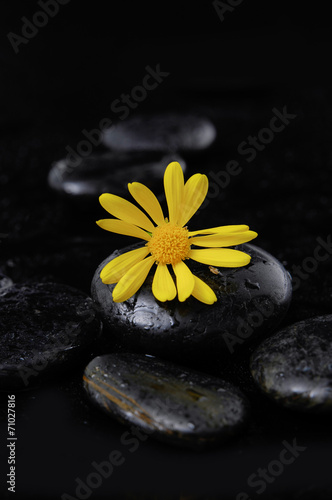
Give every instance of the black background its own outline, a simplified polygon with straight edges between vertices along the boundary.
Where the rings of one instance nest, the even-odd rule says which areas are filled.
[[[112,102],[141,82],[146,72],[145,67],[158,65],[170,75],[131,114],[169,110],[188,110],[205,114],[215,123],[219,137],[210,152],[187,157],[189,172],[221,170],[231,158],[240,161],[244,171],[215,200],[213,213],[200,213],[201,227],[210,226],[211,217],[218,218],[216,224],[247,223],[260,234],[256,243],[280,259],[290,272],[315,250],[317,237],[326,238],[331,230],[331,135],[332,131],[330,86],[331,42],[329,15],[326,6],[296,2],[256,2],[245,0],[221,21],[212,2],[85,2],[73,0],[59,8],[59,13],[15,54],[7,36],[9,31],[21,35],[24,15],[30,20],[39,8],[37,2],[15,1],[1,2],[0,157],[0,233],[6,235],[0,242],[0,267],[16,282],[52,280],[74,286],[88,293],[94,269],[113,249],[108,237],[96,227],[94,221],[104,216],[97,203],[89,210],[61,200],[48,189],[46,179],[52,162],[65,156],[68,144],[74,148],[83,137],[82,130],[95,128],[104,116],[117,121],[110,108]],[[205,498],[234,498],[243,490],[254,496],[247,484],[248,476],[277,457],[283,447],[282,441],[295,439],[308,449],[258,498],[331,498],[331,438],[328,418],[303,415],[279,409],[256,393],[245,370],[238,375],[236,365],[232,374],[223,373],[222,368],[214,366],[211,370],[237,382],[250,397],[254,410],[247,433],[220,449],[199,454],[174,449],[148,440],[132,456],[127,449],[126,462],[93,494],[91,498],[112,498],[121,493],[127,498],[168,495],[172,498],[193,498],[194,493]],[[91,471],[91,462],[105,460],[111,450],[119,448],[119,439],[125,428],[112,422],[80,399],[80,374],[51,382],[39,388],[16,393],[19,443],[18,447],[17,498],[54,499],[66,492],[75,496],[75,477],[85,478]],[[331,312],[332,283],[330,259],[302,281],[283,324]],[[298,117],[249,163],[236,152],[239,143],[268,125],[274,107],[281,110],[284,106]],[[3,418],[7,392],[2,394]],[[3,449],[5,429],[0,438]]]

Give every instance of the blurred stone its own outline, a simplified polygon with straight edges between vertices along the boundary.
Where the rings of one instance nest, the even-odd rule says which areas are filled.
[[[209,119],[192,114],[187,114],[165,113],[165,114],[145,116],[143,115],[136,115],[105,130],[103,136],[103,141],[105,145],[114,150],[129,151],[168,151],[172,153],[179,151],[192,151],[203,150],[209,147],[215,139],[217,134],[215,127]]]
[[[80,163],[75,166],[67,159],[63,159],[53,164],[48,176],[48,182],[51,188],[61,194],[74,199],[96,202],[100,194],[107,192],[121,196],[128,196],[127,188],[128,182],[140,182],[146,185],[157,194],[162,191],[164,170],[171,161],[179,161],[184,171],[186,170],[186,165],[184,160],[178,156],[170,156],[163,152],[149,152],[139,153],[112,152],[92,155],[82,159]]]

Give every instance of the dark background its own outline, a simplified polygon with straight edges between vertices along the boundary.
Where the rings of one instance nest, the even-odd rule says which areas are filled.
[[[327,238],[331,230],[331,136],[332,132],[330,82],[331,49],[330,18],[326,6],[296,2],[256,2],[245,0],[221,21],[211,1],[148,3],[80,2],[73,0],[59,8],[59,13],[15,54],[7,36],[10,31],[21,35],[23,15],[30,19],[39,8],[37,2],[15,1],[1,2],[0,157],[0,233],[4,235],[0,244],[0,269],[18,283],[30,281],[54,281],[71,285],[89,293],[91,279],[96,267],[112,250],[109,238],[96,227],[94,221],[104,215],[98,204],[88,209],[60,199],[47,186],[47,174],[52,163],[66,155],[66,146],[75,147],[82,138],[82,130],[97,127],[101,118],[117,119],[110,109],[110,103],[142,82],[148,65],[170,73],[163,83],[146,98],[132,114],[169,110],[198,112],[209,117],[217,126],[218,138],[210,151],[186,157],[189,172],[220,171],[231,158],[240,161],[244,171],[213,201],[213,213],[218,216],[217,224],[247,223],[260,234],[256,243],[280,259],[290,272],[315,250],[317,237]],[[235,498],[240,491],[251,492],[246,482],[249,475],[279,456],[283,440],[296,440],[308,449],[258,498],[331,498],[331,438],[329,418],[304,415],[277,408],[254,390],[240,359],[231,374],[223,373],[222,367],[212,366],[211,371],[237,382],[252,401],[253,413],[249,429],[241,436],[220,449],[199,454],[175,449],[147,440],[133,455],[127,454],[126,463],[93,494],[91,498],[112,498],[121,493],[127,498],[168,495],[172,498],[191,498],[195,493],[216,498]],[[76,477],[85,478],[91,471],[91,462],[106,459],[110,451],[118,448],[123,427],[110,421],[83,401],[79,390],[80,373],[16,394],[19,442],[16,498],[53,499],[66,492],[74,496]],[[313,316],[331,313],[332,285],[330,258],[305,280],[296,292],[284,325]],[[236,151],[239,143],[268,125],[274,107],[281,110],[284,106],[298,117],[248,164]],[[208,210],[199,215],[202,227],[211,226]]]

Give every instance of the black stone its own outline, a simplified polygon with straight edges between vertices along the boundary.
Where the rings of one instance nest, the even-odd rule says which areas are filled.
[[[265,393],[277,402],[289,408],[306,411],[323,412],[332,410],[332,315],[327,315],[300,321],[281,330],[265,341],[256,349],[251,358],[251,371],[254,379],[261,389]]]
[[[185,172],[186,166],[185,161],[181,158],[168,155],[162,152],[138,153],[111,152],[92,155],[82,159],[79,164],[73,166],[67,158],[54,163],[48,175],[48,182],[51,188],[61,194],[71,198],[86,201],[95,201],[101,193],[108,192],[121,196],[128,195],[127,186],[128,182],[141,182],[157,193],[161,190],[164,170],[171,161],[179,161]]]
[[[245,422],[248,412],[248,405],[240,391],[229,383],[218,378],[190,370],[174,364],[149,356],[123,353],[95,357],[86,367],[84,377],[84,386],[90,399],[111,416],[124,423],[135,425],[147,434],[171,444],[193,448],[202,448],[228,439],[239,431]]]
[[[114,150],[131,151],[168,151],[173,153],[177,151],[192,151],[203,150],[209,147],[213,142],[216,136],[216,130],[213,124],[207,118],[198,116],[191,114],[170,114],[151,115],[149,116],[137,115],[122,122],[104,131],[103,138],[104,144]]]
[[[111,336],[116,338],[129,349],[179,360],[201,358],[205,355],[229,355],[255,338],[276,328],[286,314],[291,298],[291,281],[289,275],[280,263],[272,255],[253,245],[244,245],[236,247],[252,255],[250,265],[239,268],[213,268],[190,260],[186,261],[192,272],[208,284],[216,293],[218,300],[214,305],[203,304],[192,297],[181,303],[177,298],[172,301],[163,303],[156,300],[153,295],[151,289],[154,270],[154,266],[140,290],[126,302],[114,303],[112,299],[112,291],[115,285],[104,285],[100,278],[101,269],[115,257],[138,246],[136,245],[116,251],[100,264],[92,281],[92,297],[97,303],[106,325],[111,329]]]
[[[64,368],[68,368],[76,362],[80,362],[81,356],[86,360],[87,350],[100,334],[101,324],[97,317],[91,298],[78,290],[67,286],[51,283],[36,284],[14,285],[0,292],[0,336],[1,340],[0,355],[0,387],[15,386],[26,387],[42,375],[52,372],[60,373]]]

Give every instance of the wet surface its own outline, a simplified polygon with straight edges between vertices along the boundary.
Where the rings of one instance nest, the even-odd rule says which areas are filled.
[[[332,408],[332,315],[328,315],[306,320],[289,326],[275,334],[269,339],[261,344],[252,355],[251,364],[251,372],[256,382],[263,392],[277,402],[285,406],[296,410],[320,412],[331,412]]]
[[[26,388],[40,378],[51,373],[60,373],[66,368],[71,369],[81,363],[83,358],[89,359],[89,347],[99,337],[101,330],[101,324],[96,315],[91,299],[80,291],[66,286],[50,283],[36,283],[27,285],[14,285],[0,292],[0,335],[1,339],[0,358],[0,385],[1,389],[16,387]]]
[[[331,231],[332,199],[331,139],[332,134],[330,82],[326,78],[328,72],[330,19],[322,4],[319,9],[300,9],[295,5],[239,3],[233,12],[227,11],[222,25],[212,3],[163,9],[157,3],[144,17],[142,4],[112,4],[112,9],[123,7],[123,12],[112,14],[87,4],[59,6],[61,12],[25,44],[21,44],[16,55],[5,35],[10,32],[21,33],[22,15],[31,20],[39,6],[15,1],[6,3],[9,14],[1,16],[3,35],[0,129],[0,270],[10,279],[19,284],[50,281],[68,285],[89,294],[92,277],[100,262],[117,249],[133,244],[133,239],[108,234],[95,226],[95,221],[106,216],[97,199],[86,208],[49,188],[47,178],[51,166],[65,157],[69,146],[77,153],[81,140],[88,140],[82,131],[95,129],[105,116],[117,123],[120,117],[109,106],[143,81],[146,65],[159,65],[169,76],[130,112],[126,120],[138,114],[187,113],[205,116],[214,126],[218,135],[208,148],[182,153],[188,167],[187,176],[198,172],[207,174],[210,180],[208,204],[192,219],[195,228],[226,224],[247,224],[259,234],[256,244],[277,258],[292,275],[294,290],[290,306],[278,330],[306,319],[332,314],[331,299],[332,251],[328,243],[318,252],[327,258],[312,264],[319,237],[326,242]],[[82,384],[83,367],[72,367],[24,390],[10,390],[16,395],[19,438],[16,499],[56,500],[66,493],[78,499],[76,477],[84,481],[94,470],[92,463],[106,461],[113,450],[121,450],[126,462],[90,494],[92,498],[168,498],[237,498],[242,491],[254,499],[257,491],[248,485],[248,477],[278,458],[285,439],[291,444],[294,439],[307,450],[279,476],[272,479],[258,499],[331,499],[331,416],[294,411],[270,400],[255,384],[248,368],[252,348],[234,352],[229,361],[205,359],[204,372],[238,386],[250,401],[251,413],[246,429],[214,450],[204,450],[204,454],[172,447],[150,438],[142,440],[86,400]],[[258,143],[253,160],[238,147],[249,148],[249,137],[258,137],[274,116],[273,109],[284,110],[297,116],[268,143]],[[125,349],[108,332],[101,343],[91,346],[91,357]],[[1,437],[6,437],[7,390],[0,393]],[[136,451],[120,442],[124,431],[138,444]],[[247,293],[258,293],[257,282],[251,278],[246,283]],[[239,163],[238,173],[227,174],[228,161]],[[2,471],[7,469],[7,459],[0,456]],[[1,445],[0,455],[7,450]],[[191,22],[192,12],[198,16]]]
[[[92,282],[92,296],[110,332],[104,336],[116,337],[126,347],[176,360],[209,359],[214,356],[229,357],[236,351],[242,348],[246,349],[248,344],[258,337],[265,335],[278,326],[286,314],[291,300],[292,290],[290,277],[280,262],[267,252],[254,245],[246,244],[236,248],[252,255],[249,265],[239,268],[215,268],[211,270],[209,266],[188,260],[187,264],[193,273],[209,285],[215,292],[218,300],[213,306],[205,305],[192,297],[182,303],[176,299],[163,303],[156,300],[151,291],[154,267],[140,290],[126,302],[114,303],[112,299],[112,291],[115,285],[104,285],[100,278],[100,271],[107,263],[118,255],[133,248],[129,247],[115,252],[98,266]]]
[[[137,426],[149,436],[183,447],[201,449],[217,445],[238,433],[247,420],[249,405],[239,390],[230,384],[220,379],[189,370],[183,367],[148,356],[122,353],[100,356],[91,361],[84,371],[84,387],[90,399],[103,410],[121,422]]]

